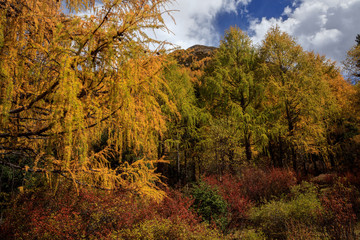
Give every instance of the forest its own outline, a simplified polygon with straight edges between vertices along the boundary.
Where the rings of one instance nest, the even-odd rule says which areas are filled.
[[[170,0],[104,0],[100,3],[94,0],[0,0],[0,239],[300,239],[360,239],[360,33],[354,40],[354,45],[346,54],[344,63],[337,63],[317,53],[304,50],[293,37],[273,25],[260,45],[256,46],[246,32],[235,26],[227,30],[218,47],[196,46],[184,50],[154,37],[154,31],[169,31],[163,16],[171,16]]]

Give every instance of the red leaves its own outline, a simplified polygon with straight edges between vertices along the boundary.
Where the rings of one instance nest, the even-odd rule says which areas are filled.
[[[165,197],[163,201],[155,207],[157,214],[162,217],[174,221],[180,221],[185,222],[191,226],[194,226],[200,222],[200,219],[197,214],[190,210],[190,208],[193,204],[194,200],[182,195],[180,191],[168,189],[166,193],[167,193],[167,197]]]
[[[248,212],[253,205],[249,198],[241,193],[242,183],[235,177],[229,174],[225,174],[220,181],[213,175],[209,176],[204,179],[208,184],[213,186],[217,186],[222,196],[230,206],[230,213],[231,213],[229,221],[229,228],[239,227],[246,220],[248,216]]]
[[[273,168],[265,170],[254,168],[247,168],[242,171],[242,176],[238,178],[230,174],[226,174],[221,177],[221,181],[214,175],[206,176],[204,181],[213,186],[217,186],[224,199],[225,199],[230,206],[230,220],[229,227],[231,228],[239,226],[246,222],[250,208],[264,200],[268,200],[274,197],[278,197],[282,194],[289,192],[290,187],[296,184],[295,173],[287,169]]]
[[[271,199],[273,197],[278,197],[282,194],[289,192],[290,187],[295,185],[297,181],[294,172],[290,170],[277,168],[273,168],[266,170],[259,169],[253,168],[246,168],[242,173],[242,190],[243,194],[247,196],[252,200],[258,202]]]
[[[353,188],[345,186],[338,182],[329,190],[323,195],[321,199],[324,210],[324,214],[323,218],[325,227],[326,227],[328,232],[336,239],[352,239],[353,231],[356,218],[351,200],[356,193]]]
[[[5,239],[21,238],[24,239],[41,239],[45,236],[51,236],[52,239],[69,239],[90,238],[101,239],[108,238],[112,233],[126,229],[132,229],[147,220],[156,219],[168,219],[172,222],[185,224],[195,229],[199,221],[198,216],[189,209],[193,201],[186,197],[182,196],[180,192],[173,190],[168,190],[168,196],[160,203],[149,202],[128,193],[110,193],[86,189],[80,189],[79,195],[72,191],[61,187],[56,194],[46,190],[37,192],[36,195],[26,193],[13,202],[13,208],[8,213],[5,221],[1,226],[0,230]]]

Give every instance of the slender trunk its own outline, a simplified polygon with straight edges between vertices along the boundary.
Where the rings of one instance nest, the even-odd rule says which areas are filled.
[[[286,116],[288,123],[288,127],[289,135],[293,135],[292,134],[294,128],[294,125],[292,120],[292,116],[291,116],[289,104],[288,100],[285,100],[285,104]]]
[[[179,183],[180,181],[180,177],[181,175],[180,172],[181,174],[180,169],[181,171],[180,164],[180,156],[179,143],[177,143],[177,157],[176,161],[177,167],[177,173]]]
[[[195,156],[194,156],[194,177],[196,182],[198,181],[200,177],[199,168],[199,157]]]
[[[279,163],[279,167],[284,165],[284,160],[283,162],[284,157],[283,142],[281,136],[279,136],[279,157],[278,159]],[[287,164],[286,161],[285,164]]]
[[[273,167],[278,167],[277,160],[275,154],[274,147],[271,139],[269,142],[268,148],[269,150],[270,157]]]
[[[247,160],[249,163],[252,159],[252,154],[251,145],[250,141],[251,135],[249,132],[247,135],[246,133],[244,138],[245,146],[245,151]]]
[[[297,172],[297,164],[296,153],[294,147],[291,147],[291,152],[293,167],[294,171]]]
[[[216,166],[218,174],[218,175],[221,179],[220,175],[221,176],[220,168],[219,159],[218,153],[218,149],[216,148],[215,152]]]
[[[161,159],[164,155],[164,141],[163,141],[161,136],[159,134],[158,141],[159,141],[158,144],[158,159]]]
[[[188,180],[188,168],[187,163],[188,165],[187,156],[187,152],[188,151],[184,150],[184,170],[183,168],[184,172],[184,183],[186,184]]]
[[[231,173],[234,174],[235,174],[234,166],[235,164],[234,160],[235,156],[234,158],[235,155],[234,150],[230,149],[229,152],[228,156],[229,160],[229,168]]]

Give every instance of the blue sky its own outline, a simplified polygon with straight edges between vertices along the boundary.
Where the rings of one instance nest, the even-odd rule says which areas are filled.
[[[251,19],[266,17],[266,18],[277,17],[281,16],[286,6],[292,6],[292,0],[277,0],[273,1],[269,0],[253,0],[246,6],[238,6],[237,12],[224,12],[220,11],[215,17],[214,24],[216,31],[222,33],[232,25],[236,25],[242,29],[247,29],[249,25]]]
[[[360,33],[360,0],[177,0],[167,8],[179,10],[173,13],[176,23],[175,25],[168,17],[167,25],[174,34],[158,33],[157,38],[169,41],[183,48],[187,48],[193,45],[198,44],[218,46],[225,30],[232,26],[236,25],[249,34],[255,44],[260,44],[269,28],[273,26],[278,25],[280,29],[292,35],[305,50],[312,50],[339,62],[339,63],[345,59],[346,53],[355,43],[355,36]]]

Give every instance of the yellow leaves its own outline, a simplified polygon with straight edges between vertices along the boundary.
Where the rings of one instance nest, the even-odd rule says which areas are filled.
[[[5,133],[11,136],[21,136],[8,141],[2,140],[1,144],[9,149],[20,147],[26,149],[26,154],[33,154],[29,166],[45,172],[50,180],[53,171],[61,172],[63,176],[77,185],[81,184],[107,188],[127,187],[135,189],[142,195],[161,200],[162,193],[155,184],[161,177],[154,172],[153,163],[143,160],[128,166],[122,165],[119,169],[121,174],[110,168],[109,159],[121,156],[124,148],[130,148],[136,154],[140,152],[149,160],[157,156],[156,145],[158,138],[166,129],[166,120],[160,105],[167,105],[174,113],[177,107],[168,98],[166,82],[162,79],[161,72],[164,66],[164,57],[157,55],[149,49],[148,44],[157,42],[146,36],[147,29],[160,28],[165,29],[164,25],[157,23],[163,21],[161,16],[165,1],[161,0],[142,1],[143,9],[136,8],[141,4],[138,0],[120,1],[103,1],[105,7],[94,9],[94,0],[67,0],[66,4],[72,11],[89,10],[94,15],[89,18],[61,14],[61,4],[54,1],[41,1],[29,0],[21,2],[9,1],[23,10],[21,19],[14,15],[8,18],[1,18],[0,35],[0,82],[1,94],[0,109],[8,118],[2,117],[1,134]],[[101,138],[105,131],[110,136],[103,142]],[[95,144],[100,142],[101,149],[96,149]],[[24,170],[30,171],[27,165]],[[122,159],[117,160],[122,164]]]
[[[154,163],[163,162],[167,161],[147,161],[143,159],[137,161],[130,165],[125,162],[120,169],[124,171],[120,176],[130,183],[124,187],[129,187],[134,190],[139,194],[146,197],[150,198],[158,202],[162,200],[165,195],[165,193],[159,188],[157,184],[162,183],[160,179],[160,174],[155,173]]]

